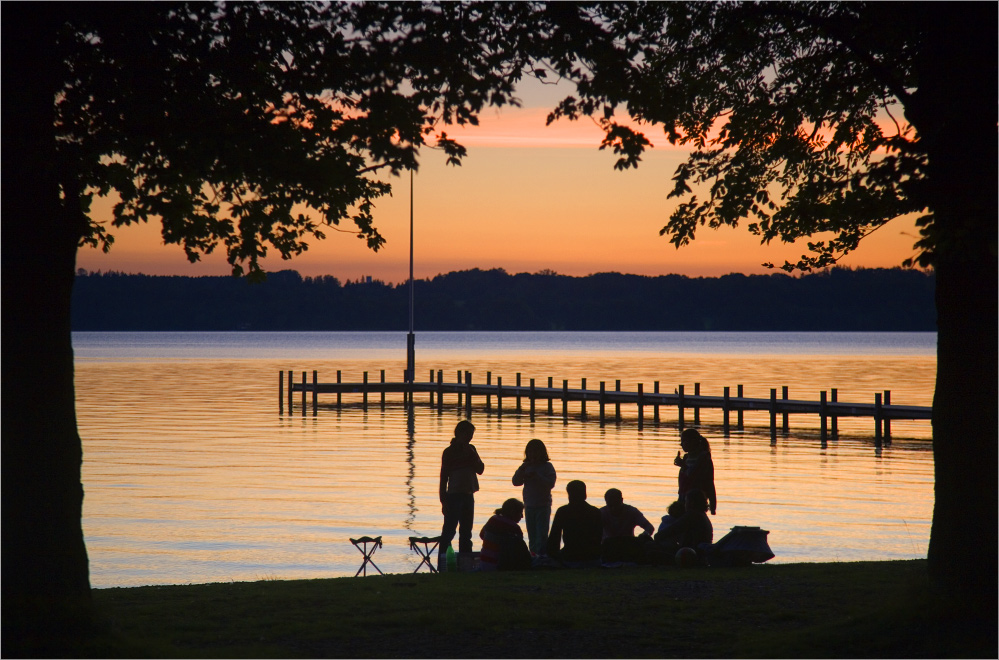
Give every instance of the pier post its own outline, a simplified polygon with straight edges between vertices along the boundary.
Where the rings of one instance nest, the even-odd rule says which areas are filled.
[[[599,422],[602,427],[605,423],[605,382],[601,380],[600,384],[599,397]]]
[[[653,405],[653,421],[656,426],[659,426],[660,422],[660,414],[659,409],[660,405],[658,396],[655,397],[655,402]],[[654,381],[654,394],[658,395],[660,392],[660,381]]]
[[[782,414],[782,433],[787,435],[789,431],[789,422],[788,415],[786,408]],[[788,401],[789,395],[788,386],[782,386],[782,398],[784,401]]]
[[[563,425],[568,425],[568,380],[563,380],[562,395],[562,411]]]
[[[312,408],[313,416],[316,417],[318,412],[318,377],[317,370],[313,370],[312,375],[312,383],[313,387],[312,394]]]
[[[472,379],[470,371],[466,371],[465,374],[466,396],[465,400],[466,414],[466,418],[470,419],[472,414]]]
[[[777,413],[777,392],[776,388],[772,388],[770,394],[770,425],[771,445],[776,445],[777,427],[776,419]]]
[[[288,391],[287,395],[288,397],[288,414],[291,415],[293,414],[293,371],[289,369],[287,373]]]
[[[502,415],[502,377],[497,376],[497,391],[496,395],[497,401],[497,413],[500,418]]]
[[[677,389],[678,393],[678,427],[681,432],[685,429],[684,412],[685,405],[684,398],[684,385],[680,384]]]
[[[874,422],[875,426],[875,445],[879,450],[882,446],[882,393],[875,393],[875,400]]]
[[[462,392],[459,386],[457,396],[457,406],[459,410],[462,408]],[[462,378],[462,373],[459,369],[457,372],[457,385],[461,386],[463,381]]]
[[[740,407],[737,412],[737,430],[742,431],[744,428],[744,410]],[[737,398],[741,399],[745,397],[744,396],[743,385],[739,384],[737,387]]]
[[[530,419],[532,423],[535,421],[535,400],[536,396],[535,389],[535,379],[531,378],[530,381]]]
[[[336,398],[338,411],[341,410],[342,404],[342,392],[338,389]],[[336,381],[338,385],[342,383],[342,374],[340,370],[337,370],[336,374]]]
[[[834,413],[830,417],[830,434],[833,439],[838,439],[838,418]],[[838,392],[837,388],[831,388],[830,399],[832,403],[836,403],[838,400]]]
[[[487,412],[491,411],[491,394],[487,392],[485,402],[485,409]],[[492,376],[491,371],[487,371],[486,383],[487,387],[492,385]]]
[[[551,392],[553,388],[553,377],[548,377],[548,391],[549,389],[548,398],[548,414],[551,415],[553,414],[553,400]]]
[[[820,392],[820,439],[824,449],[827,441],[827,392],[824,390]]]
[[[581,378],[581,388],[582,392],[580,412],[581,416],[581,419],[586,420],[587,416],[586,405],[586,399],[587,395],[586,388],[586,378]]]
[[[517,372],[515,375],[516,395],[516,411],[519,415],[522,411],[521,400],[521,386],[522,382],[521,377],[521,373]]]
[[[380,372],[380,382],[381,386],[380,397],[380,408],[383,412],[385,409],[385,390],[384,386],[385,380],[385,371],[383,368]]]
[[[615,401],[615,423],[620,424],[621,420],[621,406],[620,401]],[[620,393],[621,387],[621,381],[616,379],[615,386],[615,391]]]
[[[699,411],[699,406],[695,404],[693,407],[693,412],[694,418],[693,422],[695,426],[699,426],[700,422]],[[695,382],[694,387],[694,393],[695,397],[700,396],[700,384]]]
[[[283,416],[284,406],[284,373],[282,370],[279,374],[279,415]]]
[[[434,400],[435,402],[434,391],[432,387],[431,388],[429,394],[429,403],[431,410],[434,408]],[[435,372],[431,369],[429,373],[429,382],[431,386],[435,383]]]
[[[443,379],[443,370],[438,370],[437,374],[438,392],[438,398],[437,402],[438,406],[438,414],[442,414],[443,410],[444,402]]]
[[[726,385],[723,389],[723,434],[727,437],[730,433],[730,387]]]
[[[885,414],[883,423],[884,431],[884,445],[891,445],[891,417],[887,414]],[[891,403],[891,394],[890,390],[884,390],[883,395],[883,403],[887,408]]]
[[[367,382],[368,384],[368,372],[364,370],[363,375],[363,383],[364,385],[363,390],[362,409],[365,413],[367,411],[368,401]]]
[[[303,417],[306,416],[307,402],[307,372],[303,370],[302,374],[301,391],[301,413]]]
[[[638,429],[643,430],[644,406],[643,384],[638,382],[637,401],[638,423]]]

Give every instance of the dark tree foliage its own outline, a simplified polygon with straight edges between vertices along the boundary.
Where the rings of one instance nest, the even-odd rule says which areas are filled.
[[[416,330],[699,331],[935,331],[934,275],[913,270],[836,268],[795,278],[782,274],[749,276],[734,274],[716,278],[692,278],[676,275],[652,277],[607,272],[584,277],[474,270],[455,272],[415,282]],[[303,278],[293,271],[270,273],[263,284],[226,277],[192,277],[129,275],[114,273],[78,275],[73,291],[73,329],[85,331],[287,331],[404,330],[408,316],[409,284],[393,286],[377,281],[341,282],[333,277]]]
[[[483,107],[510,103],[523,63],[519,51],[534,40],[533,6],[480,4],[240,3],[6,3],[3,24],[3,467],[4,655],[78,653],[77,632],[88,627],[89,596],[88,561],[82,533],[81,445],[75,422],[70,307],[77,249],[82,246],[111,247],[115,230],[135,222],[158,221],[165,243],[180,245],[191,260],[222,246],[234,273],[262,279],[258,260],[273,251],[289,259],[331,230],[348,231],[376,250],[384,241],[371,221],[372,203],[392,188],[386,178],[417,166],[418,149],[430,146],[444,150],[452,163],[459,164],[465,150],[445,135],[448,124],[473,124]],[[118,195],[110,227],[89,214],[94,195]]]
[[[429,143],[447,151],[451,163],[459,164],[465,149],[446,137],[447,124],[475,124],[483,106],[510,103],[521,63],[504,54],[518,52],[521,33],[505,30],[515,10],[501,14],[489,5],[426,7],[416,4],[387,7],[371,4],[274,3],[189,4],[129,3],[72,8],[58,27],[57,52],[62,60],[56,106],[56,153],[60,189],[66,204],[80,210],[82,244],[111,248],[114,228],[155,219],[162,221],[164,242],[181,244],[192,262],[222,244],[235,274],[259,275],[258,261],[272,249],[287,259],[307,249],[307,239],[324,239],[324,229],[349,218],[357,235],[375,251],[385,242],[372,223],[372,204],[392,188],[380,175],[418,168],[417,149]],[[114,192],[120,197],[109,228],[87,214],[94,196]]]
[[[663,230],[680,246],[700,227],[734,224],[745,216],[763,240],[815,236],[813,253],[792,266],[826,265],[895,214],[922,211],[921,259],[935,267],[939,346],[934,415],[937,491],[928,565],[937,584],[981,597],[995,609],[997,329],[996,252],[996,5],[992,3],[481,3],[5,3],[3,26],[3,543],[4,653],[65,653],[88,618],[89,580],[82,530],[81,444],[75,424],[70,312],[76,253],[81,244],[107,248],[117,227],[150,220],[162,223],[164,241],[182,246],[191,260],[222,245],[235,272],[259,276],[259,260],[271,250],[290,258],[345,220],[374,249],[383,241],[371,222],[371,204],[391,189],[386,177],[417,166],[418,149],[436,144],[457,164],[465,150],[445,135],[448,123],[471,124],[486,106],[513,103],[513,86],[522,75],[561,76],[576,83],[578,92],[554,109],[552,119],[590,115],[607,131],[603,145],[621,155],[620,168],[636,165],[648,139],[615,119],[615,108],[665,129],[668,138],[697,148],[689,163],[676,173],[674,192],[684,199]],[[94,194],[120,195],[110,227],[98,224],[88,213]],[[876,114],[891,110],[900,128],[884,132]]]
[[[809,253],[783,267],[790,270],[830,265],[890,219],[909,212],[921,213],[918,263],[935,267],[938,326],[938,370],[934,404],[936,495],[928,563],[935,585],[995,609],[997,526],[997,316],[997,179],[997,7],[995,3],[935,2],[675,2],[578,6],[578,23],[609,27],[615,38],[639,49],[624,62],[579,49],[553,65],[558,74],[579,82],[578,90],[554,110],[549,118],[592,116],[604,124],[607,145],[620,155],[619,168],[637,166],[648,141],[642,131],[662,130],[670,142],[694,148],[688,160],[675,171],[671,196],[681,199],[662,231],[678,248],[690,242],[699,228],[743,223],[764,242],[810,237]],[[642,123],[637,131],[613,120],[616,107]]]

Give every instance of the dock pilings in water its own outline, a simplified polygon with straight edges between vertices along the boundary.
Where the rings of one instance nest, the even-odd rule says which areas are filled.
[[[737,385],[735,398],[731,396],[731,387],[724,387],[722,397],[701,395],[700,383],[695,383],[693,395],[687,393],[683,384],[677,385],[673,393],[661,392],[660,381],[653,381],[653,392],[646,392],[641,382],[634,392],[621,390],[621,380],[615,380],[613,390],[608,390],[606,381],[600,381],[598,389],[588,389],[586,378],[581,379],[580,389],[570,388],[568,380],[562,380],[561,387],[556,387],[552,377],[548,377],[547,387],[538,387],[532,377],[527,386],[523,385],[520,372],[516,374],[514,386],[504,385],[501,378],[487,372],[485,383],[474,384],[471,371],[457,370],[455,383],[445,383],[443,370],[431,371],[427,382],[388,382],[382,369],[377,382],[372,382],[367,371],[363,372],[361,383],[345,383],[339,369],[334,383],[319,383],[317,371],[301,372],[301,382],[295,382],[295,371],[280,372],[279,385],[279,414],[294,414],[294,393],[300,393],[300,414],[306,417],[310,392],[312,417],[318,415],[318,394],[336,394],[336,409],[342,409],[344,394],[361,394],[361,408],[368,410],[368,394],[379,394],[379,408],[385,410],[387,394],[401,394],[406,404],[413,406],[415,393],[428,394],[430,407],[442,415],[445,405],[445,396],[454,396],[457,409],[464,409],[466,418],[473,414],[473,397],[478,397],[485,412],[494,412],[501,417],[504,412],[504,399],[514,398],[513,412],[523,414],[522,399],[527,398],[531,422],[536,418],[536,401],[547,401],[547,415],[554,418],[554,401],[561,401],[561,416],[564,426],[569,422],[569,402],[579,402],[579,419],[587,421],[587,401],[597,402],[599,424],[607,423],[608,408],[612,403],[614,423],[621,423],[621,404],[636,406],[638,428],[643,428],[646,421],[646,407],[653,406],[652,421],[657,426],[661,424],[660,407],[677,408],[677,425],[682,431],[687,425],[686,410],[691,409],[693,426],[700,426],[702,409],[721,409],[722,427],[726,436],[730,431],[730,413],[736,412],[736,430],[744,430],[744,411],[769,411],[771,445],[777,442],[779,414],[781,433],[788,434],[790,414],[814,414],[820,417],[820,439],[823,443],[839,434],[839,417],[868,417],[873,419],[875,447],[891,444],[891,419],[932,419],[932,407],[893,405],[889,389],[875,395],[873,404],[839,402],[837,389],[819,392],[819,401],[791,400],[787,386],[782,386],[779,399],[776,388],[772,388],[768,399],[745,398],[743,385]]]

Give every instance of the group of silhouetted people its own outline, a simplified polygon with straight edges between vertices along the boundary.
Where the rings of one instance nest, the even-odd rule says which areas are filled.
[[[713,465],[709,443],[696,429],[685,429],[681,434],[681,450],[673,462],[678,468],[678,498],[669,507],[657,530],[637,508],[624,502],[623,493],[615,487],[604,492],[605,506],[599,509],[587,502],[586,483],[574,479],[565,486],[569,502],[557,509],[552,519],[552,492],[557,477],[543,441],[534,438],[527,443],[524,460],[512,476],[513,485],[523,487],[523,500],[508,498],[481,529],[480,570],[526,570],[534,566],[578,568],[604,566],[611,567],[635,563],[670,564],[683,555],[686,561],[703,562],[703,550],[713,542],[713,528],[707,513],[715,514],[717,507]],[[442,454],[439,492],[444,520],[439,548],[439,566],[444,567],[446,552],[458,532],[458,556],[472,554],[472,529],[474,517],[474,493],[478,491],[478,476],[484,472],[484,465],[471,441],[476,427],[465,419],[457,424],[452,441]],[[528,534],[526,544],[519,524],[524,519]]]

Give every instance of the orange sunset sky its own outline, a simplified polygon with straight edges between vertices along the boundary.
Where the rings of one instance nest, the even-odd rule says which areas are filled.
[[[760,263],[795,261],[806,248],[778,243],[766,247],[742,225],[738,229],[701,230],[692,244],[678,250],[658,233],[679,200],[667,198],[673,172],[687,152],[670,146],[657,128],[645,132],[656,146],[648,150],[637,170],[614,171],[614,153],[597,150],[603,133],[588,119],[545,126],[546,113],[569,91],[564,85],[525,84],[521,88],[522,108],[486,109],[477,128],[448,127],[447,133],[469,148],[462,167],[445,166],[442,152],[424,149],[414,183],[415,277],[421,279],[456,270],[502,268],[513,274],[551,269],[563,274],[580,276],[606,271],[652,275],[716,276],[734,272],[750,274],[771,272]],[[388,242],[377,254],[352,234],[326,230],[327,239],[313,242],[306,253],[290,261],[268,257],[263,266],[268,270],[294,269],[307,276],[332,275],[344,280],[368,276],[395,284],[409,278],[410,177],[387,178],[394,186],[393,196],[376,199],[375,224]],[[230,272],[222,246],[196,264],[189,263],[179,245],[163,246],[158,223],[115,229],[116,242],[108,255],[87,247],[78,252],[78,268],[160,275],[224,275]],[[839,264],[854,267],[894,267],[913,254],[917,233],[913,217],[898,218],[865,239],[859,250],[841,260]],[[98,218],[109,217],[110,203],[93,205]]]

